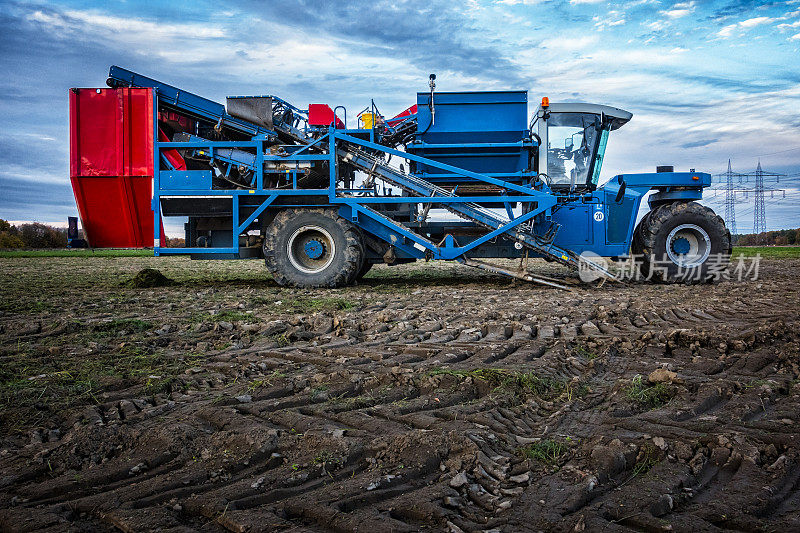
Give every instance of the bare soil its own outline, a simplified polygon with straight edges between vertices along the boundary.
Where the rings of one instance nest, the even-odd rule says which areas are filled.
[[[0,529],[7,531],[577,531],[800,531],[800,350],[798,340],[800,260],[762,260],[760,280],[693,286],[640,283],[581,286],[571,293],[522,283],[446,263],[375,268],[357,287],[334,290],[289,290],[273,284],[259,261],[192,262],[182,258],[0,258]],[[129,281],[145,267],[157,269],[174,283],[158,288],[135,288]],[[558,278],[567,272],[541,262],[535,270]]]

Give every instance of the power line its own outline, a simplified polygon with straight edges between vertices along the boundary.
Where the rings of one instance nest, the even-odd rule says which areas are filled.
[[[774,179],[776,183],[780,183],[781,178],[786,179],[795,175],[789,175],[764,171],[759,160],[755,172],[751,173],[733,173],[729,158],[727,172],[717,175],[721,182],[724,177],[725,189],[725,219],[726,225],[732,233],[736,234],[736,221],[735,204],[743,201],[737,199],[737,193],[747,201],[750,193],[753,193],[753,233],[762,234],[767,231],[766,218],[766,206],[787,199],[786,190],[764,186],[765,179]],[[748,183],[750,176],[754,178],[754,188],[736,188],[733,181],[737,178],[739,183]],[[748,207],[741,211],[739,215],[749,215],[751,211]],[[782,198],[774,198],[775,193],[782,194]],[[770,197],[768,203],[766,199],[767,192]],[[790,200],[794,198],[790,194]]]
[[[775,152],[764,154],[759,154],[755,156],[758,157],[774,155],[796,151],[800,150],[800,147],[795,147],[797,148],[793,148]]]

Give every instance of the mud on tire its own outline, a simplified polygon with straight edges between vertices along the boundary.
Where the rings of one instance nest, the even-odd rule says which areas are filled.
[[[357,227],[337,215],[334,209],[288,209],[280,212],[266,229],[263,247],[266,266],[279,285],[298,287],[337,287],[351,284],[363,266],[365,254],[362,233]]]
[[[644,277],[666,282],[702,283],[714,280],[716,270],[723,268],[728,264],[732,250],[730,232],[725,226],[723,219],[712,210],[695,202],[684,202],[660,205],[645,216],[637,227],[632,240],[632,253],[638,257],[640,272]]]

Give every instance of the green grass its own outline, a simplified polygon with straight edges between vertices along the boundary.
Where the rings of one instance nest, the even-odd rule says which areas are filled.
[[[175,378],[193,363],[190,358],[167,355],[151,348],[129,345],[116,349],[102,349],[91,355],[61,353],[57,354],[41,353],[26,344],[20,343],[13,352],[0,354],[4,363],[0,367],[0,414],[3,430],[15,431],[35,424],[52,414],[85,404],[99,403],[100,396],[104,391],[141,383],[146,394],[169,392],[175,388]]]
[[[578,355],[585,358],[590,361],[598,358],[599,356],[598,354],[580,345],[579,345],[574,348],[574,352]]]
[[[251,394],[255,392],[260,388],[265,387],[272,386],[275,380],[280,379],[287,377],[287,374],[280,371],[276,369],[270,374],[263,378],[257,379],[252,380],[247,388],[247,392]]]
[[[276,343],[278,348],[282,348],[290,345],[292,341],[286,333],[280,333],[268,337]]]
[[[153,257],[153,251],[149,249],[38,249],[34,250],[0,250],[0,258],[34,258],[57,257]],[[735,246],[733,250],[733,258],[742,253],[745,257],[750,257],[760,254],[765,258],[800,258],[800,246]],[[401,273],[388,269],[369,273],[369,277],[375,279],[405,277],[413,279],[420,278],[429,278],[436,281],[452,278],[453,272],[449,270],[440,271],[416,269]]]
[[[567,443],[550,439],[546,439],[531,444],[518,450],[518,453],[524,457],[543,464],[555,466],[560,465],[567,456],[569,452],[569,447]]]
[[[469,377],[486,382],[497,390],[534,395],[544,398],[553,398],[568,390],[566,382],[546,377],[541,377],[531,372],[527,373],[504,369],[478,368],[479,369],[467,370],[435,369],[429,373],[433,375],[452,375],[463,379]]]
[[[732,254],[732,262],[741,254],[747,257],[753,257],[760,253],[761,258],[776,259],[796,259],[800,258],[800,246],[748,246],[744,247],[734,247]]]
[[[58,257],[78,257],[82,258],[93,257],[153,257],[153,251],[146,249],[98,249],[94,250],[90,249],[41,249],[37,250],[0,250],[0,258],[35,258]]]
[[[638,455],[636,463],[633,468],[632,477],[638,477],[646,473],[659,462],[659,454],[657,449],[651,445],[647,444],[643,446]]]
[[[664,383],[659,383],[652,385],[646,383],[641,375],[636,375],[632,380],[630,386],[625,389],[627,398],[638,407],[646,409],[654,409],[660,407],[668,402],[674,395],[674,391]]]

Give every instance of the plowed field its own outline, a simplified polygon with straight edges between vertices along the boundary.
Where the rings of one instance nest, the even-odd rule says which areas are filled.
[[[181,258],[0,258],[0,382],[0,529],[8,531],[276,531],[800,531],[800,435],[799,260],[762,260],[759,280],[695,286],[638,283],[580,286],[571,292],[521,283],[448,263],[374,268],[358,286],[333,290],[291,290],[273,284],[260,261],[191,262]],[[145,267],[157,268],[175,283],[159,288],[134,288],[124,283]],[[556,277],[569,275],[558,267],[536,262],[535,271]]]

